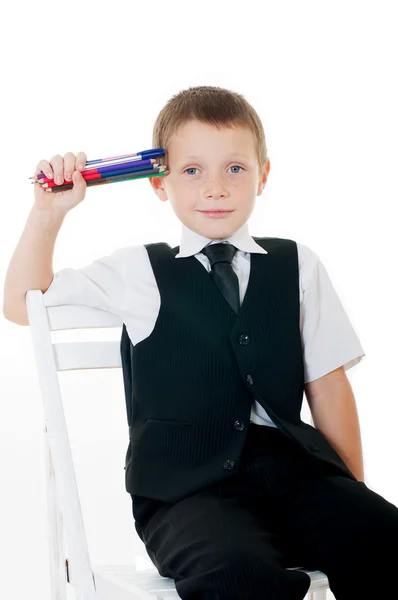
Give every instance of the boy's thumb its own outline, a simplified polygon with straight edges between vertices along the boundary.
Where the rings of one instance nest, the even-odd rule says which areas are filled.
[[[77,169],[73,174],[73,182],[77,184],[82,182],[83,178],[81,174]]]

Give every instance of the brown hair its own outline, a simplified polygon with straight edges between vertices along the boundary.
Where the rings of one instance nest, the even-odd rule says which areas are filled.
[[[257,139],[257,154],[260,173],[263,171],[267,157],[267,149],[263,125],[257,113],[254,109],[242,95],[224,88],[209,86],[198,86],[183,90],[173,96],[162,109],[155,122],[153,130],[152,143],[152,148],[164,148],[165,156],[158,160],[163,164],[167,164],[167,148],[170,139],[182,125],[191,120],[196,120],[216,126],[220,129],[229,126],[241,125],[249,127]]]

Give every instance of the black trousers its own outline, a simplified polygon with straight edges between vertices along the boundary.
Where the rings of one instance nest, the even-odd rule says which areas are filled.
[[[296,567],[321,570],[328,576],[330,588],[337,600],[378,599],[398,597],[398,584],[394,583],[398,559],[398,508],[367,487],[365,483],[353,480],[308,454],[295,442],[278,429],[250,424],[239,471],[229,478],[216,483],[174,504],[168,504],[132,495],[136,529],[160,575],[174,579],[179,596],[185,600],[302,600],[308,591],[310,579],[306,573],[287,569]]]

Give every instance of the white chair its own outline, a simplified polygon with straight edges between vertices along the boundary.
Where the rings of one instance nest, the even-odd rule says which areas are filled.
[[[59,383],[58,371],[84,369],[121,368],[120,341],[78,342],[52,343],[51,331],[61,330],[118,327],[122,328],[122,323],[117,317],[104,311],[81,306],[68,305],[49,307],[44,306],[42,290],[29,290],[26,296],[27,309],[40,388],[44,406],[45,426],[46,485],[48,520],[48,533],[51,587],[51,600],[67,600],[67,589],[73,589],[77,600],[170,600],[179,598],[172,579],[160,576],[155,566],[141,571],[137,569],[137,557],[143,556],[150,560],[142,543],[142,554],[133,555],[131,565],[116,566],[91,565],[85,530]],[[295,566],[294,570],[302,570],[310,575],[311,583],[307,596],[308,600],[325,600],[329,588],[327,576],[319,571],[308,571]],[[68,551],[64,552],[64,541]]]

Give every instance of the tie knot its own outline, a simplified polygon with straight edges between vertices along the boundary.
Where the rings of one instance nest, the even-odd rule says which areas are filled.
[[[202,249],[202,253],[209,259],[212,269],[213,265],[219,262],[228,262],[230,265],[234,256],[237,250],[235,246],[229,243],[218,243],[214,244],[211,244]]]

